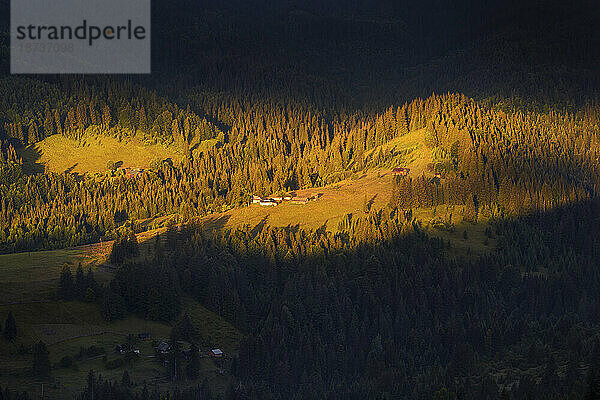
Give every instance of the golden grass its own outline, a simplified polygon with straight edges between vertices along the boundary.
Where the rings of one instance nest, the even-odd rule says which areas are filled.
[[[406,153],[405,157],[400,157],[401,161],[397,163],[399,165],[390,165],[389,168],[398,167],[405,167],[410,168],[410,175],[413,177],[421,176],[422,174],[431,175],[427,169],[428,165],[433,161],[432,153],[425,145],[425,139],[426,129],[420,129],[394,139],[365,153],[363,157],[368,157],[376,153],[381,150],[390,151],[393,153]]]
[[[326,224],[329,231],[337,231],[339,222],[347,213],[363,214],[365,198],[369,201],[373,201],[372,207],[375,209],[384,207],[390,199],[392,187],[392,177],[389,171],[378,171],[374,170],[364,174],[357,179],[350,179],[320,188],[299,190],[295,192],[297,196],[310,196],[314,194],[321,194],[320,198],[305,205],[295,205],[286,201],[275,207],[263,207],[256,204],[205,217],[202,221],[209,225],[220,226],[224,223],[224,227],[238,227],[247,224],[254,226],[264,221],[268,225],[281,227],[290,225],[308,229],[316,229]]]
[[[20,154],[26,162],[44,165],[52,172],[94,173],[107,171],[107,161],[122,162],[122,167],[133,167],[148,168],[152,161],[170,158],[178,162],[182,157],[181,150],[173,146],[166,146],[159,144],[146,144],[136,138],[125,137],[120,141],[110,136],[86,135],[79,141],[67,138],[61,135],[53,135],[35,144],[31,145]]]
[[[339,223],[344,216],[350,213],[357,217],[366,215],[364,211],[364,202],[372,201],[371,208],[377,210],[386,207],[391,197],[393,185],[393,177],[389,169],[377,169],[363,174],[357,179],[349,179],[321,188],[301,190],[296,192],[298,196],[309,196],[320,193],[320,198],[305,205],[294,205],[286,201],[275,207],[265,207],[255,204],[204,217],[201,221],[210,229],[234,228],[243,226],[247,224],[253,227],[262,224],[278,227],[297,226],[309,230],[317,229],[325,225],[327,230],[334,233],[338,231]],[[496,240],[490,239],[486,241],[485,230],[489,225],[485,218],[481,218],[477,224],[463,222],[463,206],[443,206],[436,209],[430,208],[413,210],[413,215],[430,236],[441,238],[452,245],[451,254],[474,255],[486,253],[495,249]],[[454,232],[435,229],[431,222],[436,216],[446,221],[451,213]],[[418,168],[424,168],[425,161],[421,160]],[[467,239],[463,238],[463,231],[467,231]]]

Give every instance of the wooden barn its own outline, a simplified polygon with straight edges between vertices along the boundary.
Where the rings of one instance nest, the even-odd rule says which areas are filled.
[[[307,197],[293,197],[291,200],[291,204],[302,205],[304,205],[308,203],[310,199]]]

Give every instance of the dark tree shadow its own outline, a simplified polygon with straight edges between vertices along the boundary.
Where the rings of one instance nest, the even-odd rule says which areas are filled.
[[[368,210],[372,210],[371,209],[374,203],[376,198],[377,198],[377,194],[375,194],[367,203],[366,205]]]
[[[230,218],[230,215],[219,215],[221,216],[210,217],[205,220],[201,223],[204,229],[212,231],[213,230],[220,231],[224,229],[226,224]]]
[[[75,164],[65,170],[64,173],[72,173],[72,172],[74,169],[78,164],[79,163],[75,163]]]
[[[30,174],[37,174],[44,173],[45,169],[45,165],[39,162],[42,155],[40,149],[35,144],[24,147],[17,148],[18,155],[22,158],[23,162],[23,172]]]
[[[264,227],[267,223],[268,215],[267,215],[252,229],[251,233],[252,237],[256,237],[263,229]]]

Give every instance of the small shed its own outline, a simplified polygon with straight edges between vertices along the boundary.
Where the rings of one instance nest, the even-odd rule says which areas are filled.
[[[210,354],[212,357],[219,358],[223,357],[223,351],[218,348],[217,348],[210,351]]]
[[[410,172],[410,169],[408,168],[402,168],[398,167],[400,168],[395,168],[392,170],[392,174],[394,175],[401,176],[408,176]]]
[[[162,341],[156,348],[157,351],[164,354],[168,352],[169,351],[171,346],[170,347],[169,343]]]

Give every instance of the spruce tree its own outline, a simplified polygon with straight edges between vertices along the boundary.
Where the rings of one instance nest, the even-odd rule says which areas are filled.
[[[194,344],[192,344],[190,351],[191,352],[190,359],[186,367],[186,372],[188,379],[194,380],[198,378],[200,370],[200,362],[199,351],[198,347]]]
[[[7,340],[11,342],[15,340],[17,335],[17,331],[16,322],[14,317],[12,311],[9,311],[8,315],[5,322],[4,332],[4,336]]]
[[[131,380],[129,374],[130,373],[126,370],[125,370],[122,375],[121,384],[127,387],[132,385]]]
[[[40,341],[34,345],[33,352],[33,372],[35,376],[40,377],[45,377],[49,376],[51,368],[50,363],[48,350],[44,342]]]
[[[87,288],[86,282],[85,275],[82,268],[81,263],[79,263],[76,273],[75,278],[75,294],[78,300],[83,300],[84,297],[86,293],[86,286]]]
[[[588,372],[587,387],[585,395],[585,400],[600,400],[600,345],[597,343],[594,347],[593,353],[590,362],[590,367]]]
[[[65,265],[61,273],[60,278],[58,292],[58,298],[65,300],[72,300],[74,293],[74,286],[73,277],[69,266]]]

